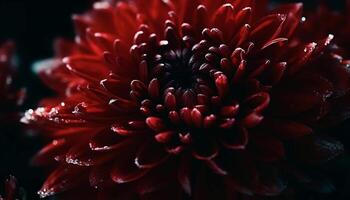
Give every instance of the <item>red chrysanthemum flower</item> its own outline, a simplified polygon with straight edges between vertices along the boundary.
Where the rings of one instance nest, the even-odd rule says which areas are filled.
[[[5,196],[1,196],[0,194],[0,200],[22,200],[24,196],[20,197],[19,198],[19,193],[20,193],[17,185],[17,181],[15,177],[11,176],[5,181]]]
[[[333,34],[323,39],[306,43],[295,33],[302,20],[302,4],[285,4],[271,11],[266,8],[265,1],[242,0],[220,1],[202,0],[191,1],[137,0],[127,2],[102,2],[95,4],[94,9],[86,14],[74,17],[77,33],[76,44],[60,43],[64,53],[63,64],[58,58],[41,73],[46,83],[60,94],[57,98],[45,100],[39,108],[28,111],[22,121],[47,130],[47,136],[54,140],[33,159],[38,164],[56,164],[55,169],[47,179],[39,193],[43,197],[57,194],[67,191],[69,196],[90,199],[232,199],[246,196],[275,196],[297,184],[314,189],[324,188],[321,181],[313,181],[318,166],[339,156],[344,150],[343,145],[333,137],[329,128],[349,117],[350,79],[347,62],[338,55],[332,44]],[[95,188],[89,194],[85,186]],[[313,169],[313,173],[307,173],[308,169]],[[243,197],[248,199],[257,197]]]
[[[15,69],[13,54],[14,52],[14,45],[11,41],[1,45],[0,48],[0,126],[7,125],[8,122],[12,121],[12,122],[16,120],[15,116],[15,112],[20,104],[23,102],[24,90],[18,90],[14,83]]]

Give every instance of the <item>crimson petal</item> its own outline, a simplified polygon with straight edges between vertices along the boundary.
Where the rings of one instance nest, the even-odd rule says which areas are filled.
[[[161,192],[166,188],[176,183],[176,163],[171,160],[167,162],[162,165],[158,166],[152,170],[146,175],[140,179],[135,184],[136,190],[138,194],[143,195],[149,193],[153,193],[158,191]]]
[[[74,166],[66,165],[62,165],[52,172],[48,178],[47,178],[42,187],[38,193],[42,198],[56,194],[73,188],[87,181],[87,169],[82,168]]]
[[[237,127],[236,129],[228,131],[225,131],[225,132],[221,134],[222,139],[221,137],[220,141],[226,148],[235,150],[240,149],[244,149],[248,143],[248,130],[245,129],[247,128],[241,127]]]
[[[195,140],[194,147],[193,152],[192,150],[192,155],[196,158],[200,160],[210,160],[214,158],[218,155],[219,151],[217,141],[214,141],[209,138],[203,138],[205,137],[201,138],[207,142],[200,141],[202,142],[199,142]]]
[[[90,139],[89,144],[90,148],[94,151],[106,151],[116,149],[122,145],[123,144],[123,140],[127,140],[124,137],[117,135],[111,131],[105,130],[103,130],[96,134]]]
[[[145,142],[145,144],[139,148],[137,155],[136,153],[135,163],[138,167],[143,169],[146,168],[153,168],[160,164],[168,158],[168,153],[165,151],[163,146],[162,146],[158,143],[152,138],[151,141]]]
[[[43,148],[42,149],[42,150],[33,157],[32,162],[33,164],[38,165],[46,165],[49,163],[53,163],[55,162],[55,158],[61,157],[66,154],[67,149],[69,146],[69,141],[68,143],[65,139],[61,139],[59,140],[55,140]]]
[[[312,134],[314,132],[311,128],[304,124],[294,121],[285,120],[271,119],[267,119],[262,125],[264,129],[264,130],[268,130],[278,137],[282,138],[283,139],[295,139],[299,137],[301,137]]]
[[[191,157],[187,156],[183,156],[181,159],[181,161],[180,165],[178,169],[177,178],[184,191],[189,195],[191,195],[192,191],[192,189],[190,177],[191,161]]]
[[[113,181],[120,184],[124,183],[128,183],[136,180],[139,179],[148,173],[150,169],[141,169],[136,166],[133,159],[132,160],[133,155],[119,155],[119,159],[116,159],[116,161],[111,171],[111,177]],[[131,153],[126,153],[129,154]]]
[[[107,152],[103,152],[95,151],[91,150],[88,143],[82,143],[74,146],[69,149],[66,155],[66,161],[67,163],[81,166],[90,166],[99,164],[112,158],[113,157],[113,153]]]

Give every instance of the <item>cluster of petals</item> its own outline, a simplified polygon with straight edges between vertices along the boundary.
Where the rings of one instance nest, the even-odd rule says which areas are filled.
[[[43,100],[39,108],[27,111],[21,122],[41,128],[52,142],[42,149],[33,160],[37,165],[49,165],[54,169],[48,177],[39,193],[43,197],[54,195],[98,199],[191,199],[195,200],[249,198],[253,196],[277,196],[297,184],[317,190],[322,187],[315,183],[313,176],[303,171],[304,167],[317,167],[344,154],[344,145],[334,137],[330,129],[350,117],[350,79],[349,62],[343,58],[334,42],[334,35],[326,34],[318,39],[306,41],[301,31],[305,22],[302,4],[283,4],[273,9],[268,8],[267,1],[259,0],[133,0],[128,2],[103,1],[95,3],[93,9],[82,15],[73,16],[77,36],[74,43],[61,40],[56,43],[57,57],[44,63],[40,75],[45,83],[58,93],[57,97]]]
[[[0,194],[0,200],[18,200],[18,194],[17,181],[15,177],[11,176],[5,181],[5,196],[1,196]]]

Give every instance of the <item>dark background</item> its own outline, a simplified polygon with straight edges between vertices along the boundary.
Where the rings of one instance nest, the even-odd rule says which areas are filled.
[[[71,20],[72,13],[81,13],[90,7],[91,0],[0,0],[0,43],[9,39],[13,40],[16,44],[17,48],[17,55],[19,63],[20,81],[23,86],[24,81],[29,94],[26,103],[21,110],[23,111],[34,107],[38,100],[42,97],[50,94],[49,89],[45,88],[31,70],[32,63],[38,60],[47,58],[52,55],[52,41],[58,37],[74,38]],[[40,188],[45,178],[45,176],[41,169],[29,166],[30,158],[39,150],[42,143],[38,137],[34,137],[18,134],[21,127],[15,127],[8,125],[0,131],[0,194],[4,194],[3,189],[3,181],[7,178],[9,174],[14,175],[18,180],[20,186],[25,189],[26,195],[28,200],[33,200],[38,199],[36,193]]]
[[[70,16],[74,13],[80,13],[89,8],[92,0],[0,0],[0,42],[10,39],[16,42],[18,55],[20,64],[20,79],[26,81],[26,86],[30,95],[26,105],[21,109],[24,110],[34,106],[37,101],[44,95],[50,94],[50,91],[42,85],[35,75],[31,71],[32,62],[52,56],[52,41],[58,37],[62,37],[73,38],[73,30]],[[39,188],[44,178],[43,173],[38,169],[28,166],[29,158],[39,149],[40,145],[37,138],[20,135],[12,135],[7,137],[7,141],[1,138],[0,155],[0,188],[3,188],[1,181],[9,174],[15,175],[18,179],[21,186],[26,189],[28,196],[28,200],[36,199],[35,193]],[[329,0],[334,8],[343,8],[342,0]],[[316,5],[314,0],[304,0],[307,9],[312,9]],[[287,2],[294,2],[290,0]]]

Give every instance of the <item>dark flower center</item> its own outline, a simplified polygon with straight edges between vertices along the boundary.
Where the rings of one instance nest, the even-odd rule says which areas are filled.
[[[196,77],[193,67],[190,62],[192,55],[191,49],[183,48],[185,49],[171,50],[164,54],[164,58],[161,59],[158,65],[163,66],[164,68],[164,72],[163,79],[161,79],[162,83],[161,84],[169,87],[180,88],[192,88]]]
[[[173,153],[179,153],[186,146],[196,146],[205,145],[197,148],[202,149],[214,141],[221,141],[226,148],[241,149],[247,144],[247,129],[257,126],[263,119],[263,112],[269,104],[270,98],[268,93],[261,91],[253,77],[250,82],[245,76],[246,62],[245,57],[251,45],[244,49],[240,48],[232,49],[222,41],[222,32],[217,28],[210,29],[206,28],[198,35],[192,33],[190,24],[182,24],[182,31],[177,32],[175,27],[169,26],[165,29],[165,37],[161,41],[156,34],[145,34],[150,32],[146,26],[142,26],[140,31],[135,36],[135,45],[131,48],[131,52],[139,61],[139,80],[134,80],[131,84],[133,98],[137,100],[141,113],[145,116],[145,121],[149,128],[153,130],[157,141],[166,144],[168,150]],[[208,158],[215,155],[217,151],[210,151],[201,156]]]

